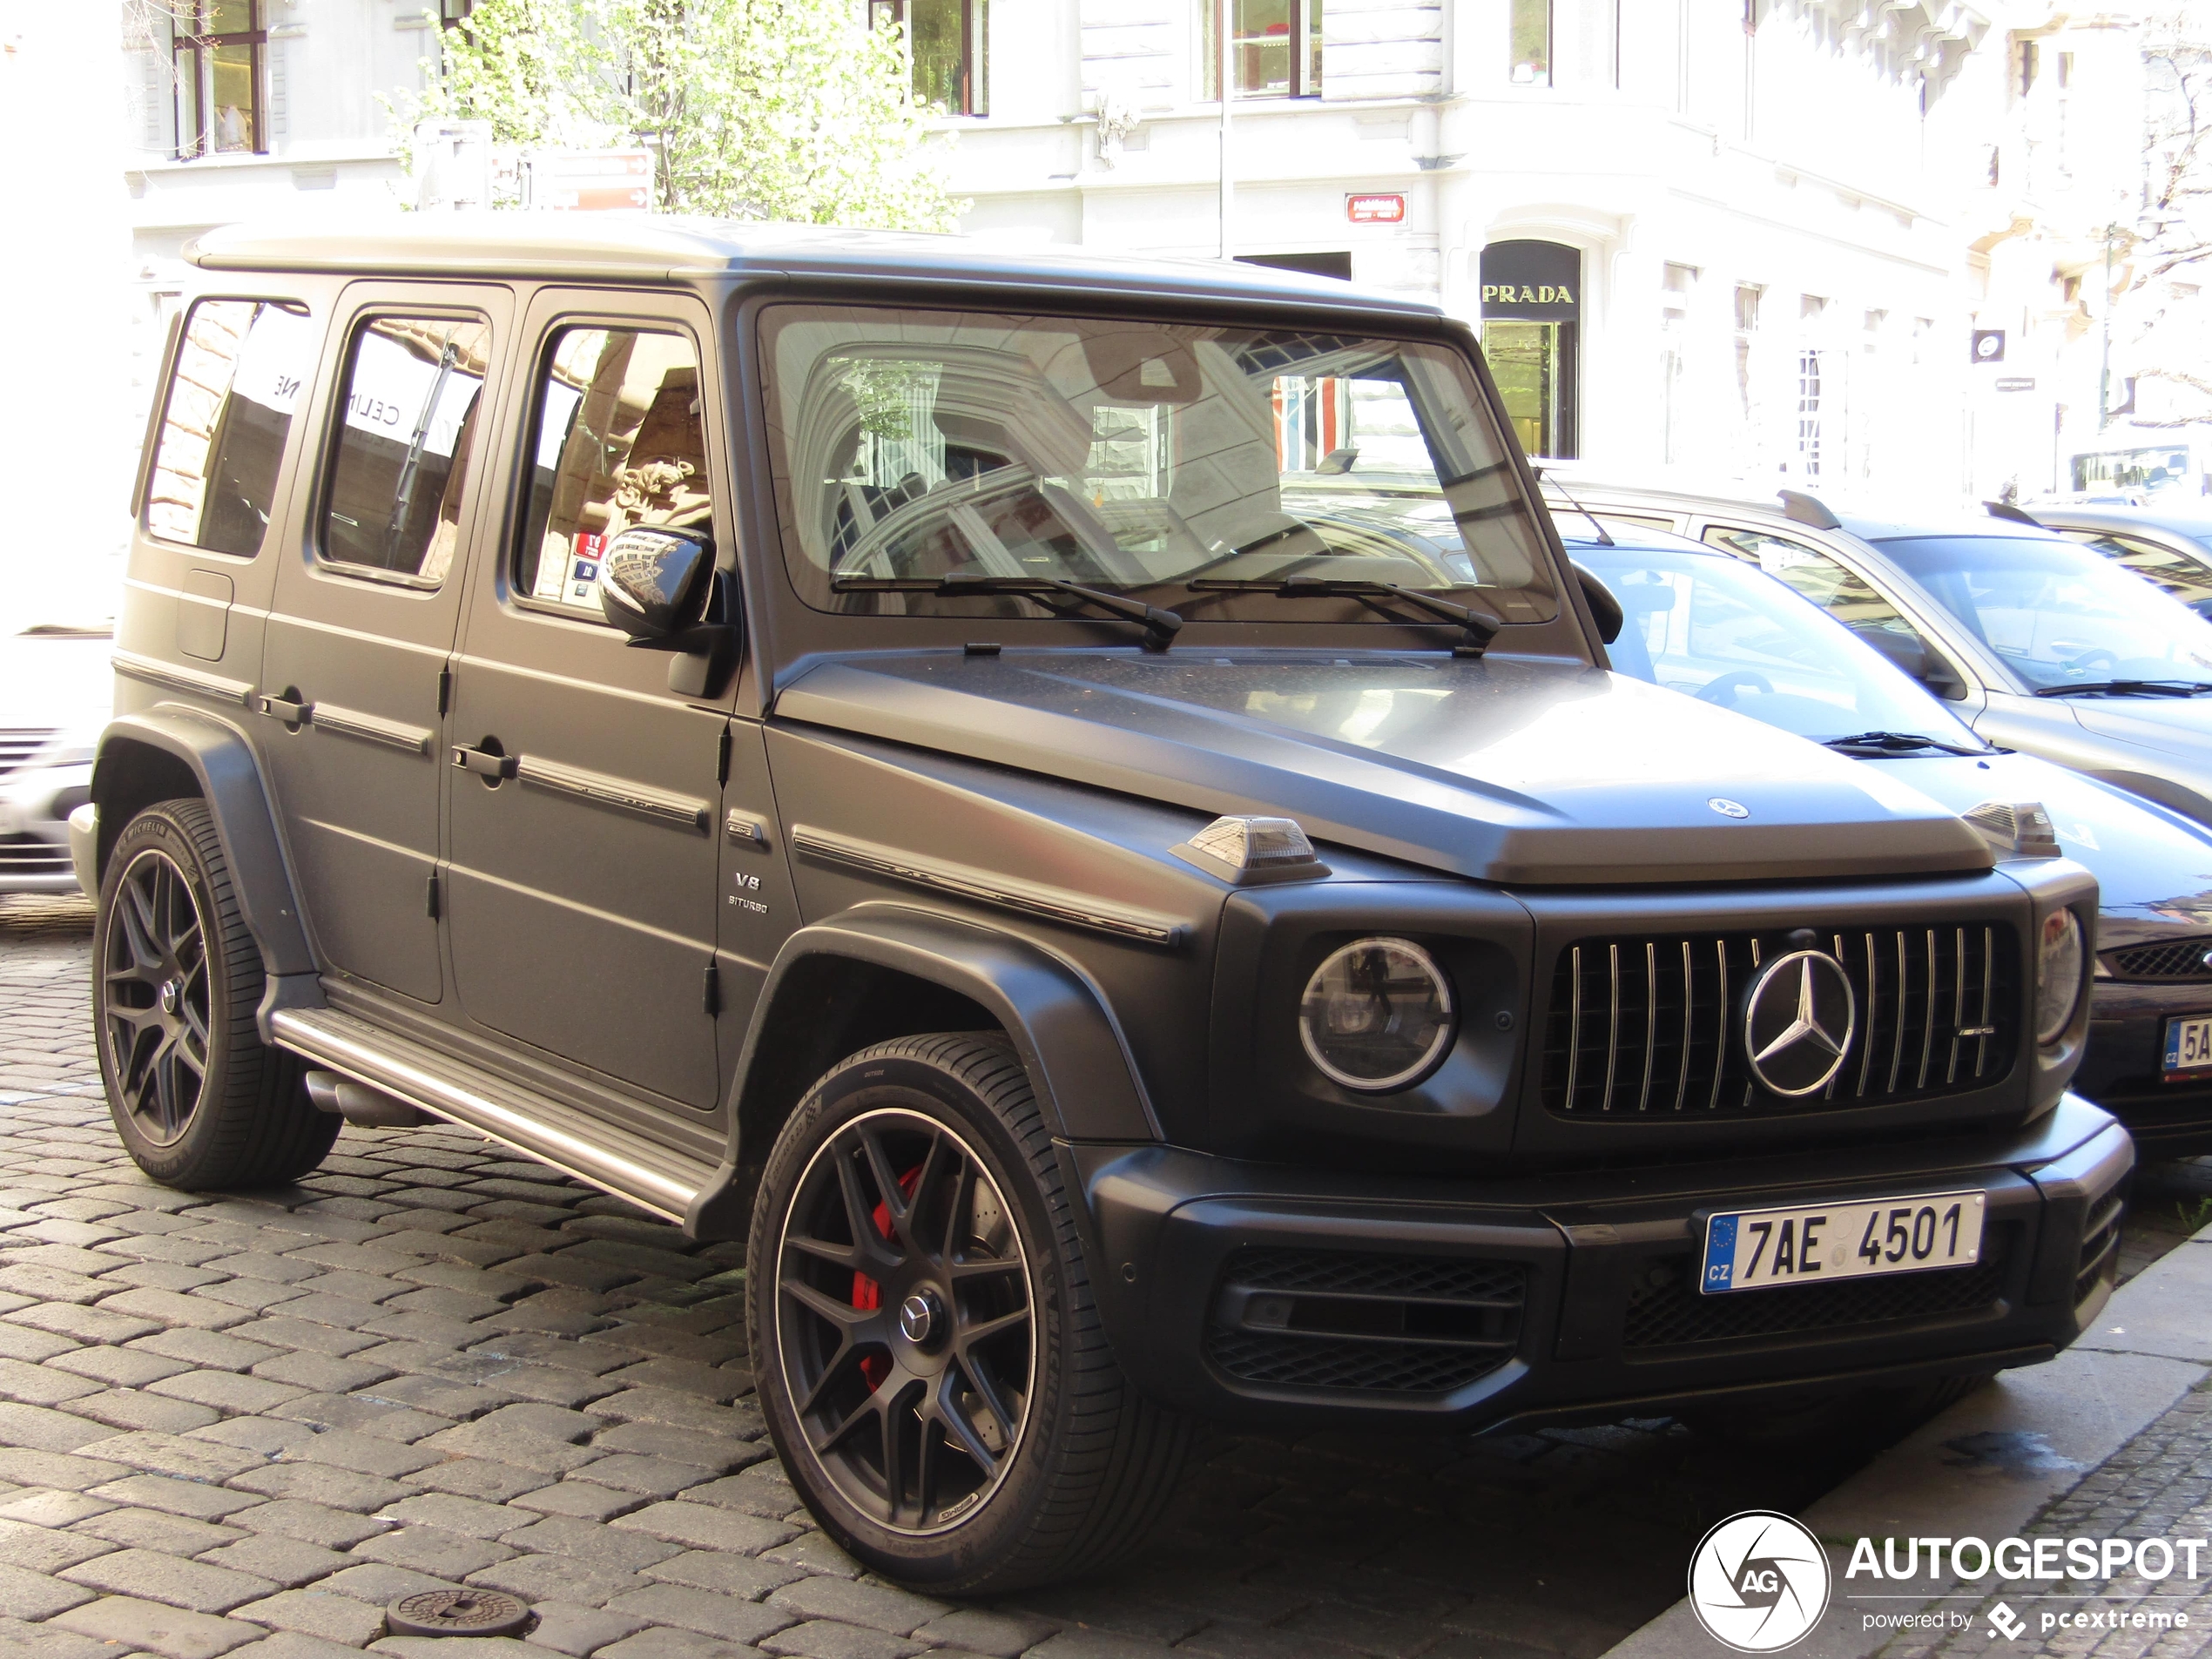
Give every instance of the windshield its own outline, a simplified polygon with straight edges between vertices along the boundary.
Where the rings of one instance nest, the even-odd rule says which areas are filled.
[[[1922,736],[1941,744],[1979,750],[1980,741],[1936,700],[1878,652],[1788,585],[1728,555],[1626,545],[1575,544],[1569,554],[1601,578],[1621,603],[1627,618],[1621,637],[1608,648],[1615,670],[1820,741],[1879,731]]]
[[[1557,610],[1539,528],[1464,359],[1447,347],[1340,335],[1116,320],[1028,318],[942,311],[773,307],[766,322],[772,456],[788,565],[797,590],[816,608],[865,613],[1047,617],[1060,610],[1030,594],[937,593],[928,584],[943,578],[1045,579],[1138,595],[1190,620],[1406,624],[1423,613],[1312,590],[1289,595],[1246,586],[1304,577],[1460,594],[1512,623],[1548,621]]]
[[[1878,546],[1989,649],[2029,691],[2128,679],[2212,682],[2212,625],[2144,580],[2077,544],[2054,539],[2000,536],[1932,536],[1884,540]]]

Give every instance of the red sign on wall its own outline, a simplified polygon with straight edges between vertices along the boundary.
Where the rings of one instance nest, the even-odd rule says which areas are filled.
[[[1403,222],[1406,216],[1406,198],[1401,193],[1349,194],[1345,199],[1346,216],[1349,222],[1355,224],[1395,224]]]

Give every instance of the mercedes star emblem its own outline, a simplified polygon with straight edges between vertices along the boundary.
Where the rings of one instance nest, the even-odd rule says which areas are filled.
[[[1772,1093],[1790,1099],[1811,1095],[1824,1088],[1842,1068],[1856,1030],[1856,998],[1849,976],[1836,958],[1817,950],[1801,950],[1782,955],[1765,966],[1752,981],[1745,1002],[1744,1047],[1750,1070],[1758,1082]]]

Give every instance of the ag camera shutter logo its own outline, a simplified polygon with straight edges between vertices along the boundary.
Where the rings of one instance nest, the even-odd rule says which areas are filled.
[[[1692,1555],[1688,1581],[1689,1601],[1702,1627],[1717,1641],[1739,1652],[1765,1655],[1791,1647],[1810,1633],[1826,1608],[1831,1593],[1830,1563],[1818,1541],[1796,1520],[1770,1511],[1747,1511],[1728,1518],[1708,1531]]]

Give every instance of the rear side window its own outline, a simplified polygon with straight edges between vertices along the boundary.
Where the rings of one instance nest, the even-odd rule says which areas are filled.
[[[1801,542],[1758,529],[1712,524],[1704,530],[1703,539],[1759,565],[1879,647],[1885,634],[1923,644],[1917,631],[1890,602],[1857,574],[1824,551]]]
[[[304,307],[294,303],[245,300],[202,300],[188,313],[164,408],[146,507],[146,529],[163,540],[242,556],[258,554],[268,525],[280,463],[299,391],[318,343],[317,328]]]
[[[529,497],[515,574],[517,594],[597,621],[604,617],[595,591],[600,561],[608,537],[635,524],[659,524],[711,529],[712,497],[705,451],[698,355],[689,336],[667,331],[576,327],[556,333],[539,381]]]
[[[472,446],[481,408],[491,330],[484,319],[387,314],[363,323],[354,337],[347,361],[343,406],[324,512],[321,552],[326,561],[361,572],[432,587],[442,583],[455,560]]]
[[[2132,536],[2091,529],[2062,529],[2058,533],[2101,553],[2151,582],[2201,614],[2212,614],[2212,563],[2193,559],[2168,549]]]

